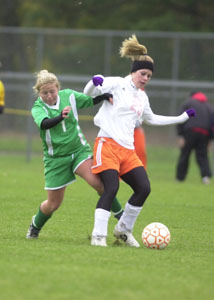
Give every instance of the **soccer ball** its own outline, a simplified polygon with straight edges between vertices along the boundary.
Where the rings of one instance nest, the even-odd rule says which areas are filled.
[[[163,224],[156,222],[150,224],[145,227],[142,233],[142,239],[143,243],[147,248],[154,249],[163,249],[169,244],[170,240],[170,233],[168,228]]]

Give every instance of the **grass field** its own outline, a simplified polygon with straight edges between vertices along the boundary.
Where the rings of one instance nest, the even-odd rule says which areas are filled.
[[[171,242],[165,250],[149,250],[143,245],[138,249],[129,248],[124,245],[115,245],[112,232],[116,222],[115,218],[110,217],[108,243],[108,248],[90,246],[89,236],[93,226],[93,218],[97,197],[96,193],[84,182],[78,178],[77,182],[68,187],[63,205],[48,222],[42,231],[38,240],[26,240],[25,236],[33,215],[37,210],[40,202],[46,199],[46,193],[43,188],[44,183],[42,157],[33,155],[32,162],[26,163],[24,155],[0,155],[0,201],[1,205],[0,216],[0,300],[32,300],[36,299],[57,300],[71,299],[92,300],[123,299],[127,300],[146,299],[155,300],[159,299],[172,300],[202,300],[214,298],[213,280],[214,276],[214,182],[208,186],[202,186],[196,165],[192,163],[187,182],[180,184],[174,181],[174,172],[177,155],[177,149],[149,148],[149,164],[148,171],[151,182],[152,191],[135,225],[134,234],[139,242],[141,238],[141,233],[145,225],[155,221],[163,223],[168,226],[171,233]],[[124,205],[131,193],[130,188],[121,182],[118,197]]]

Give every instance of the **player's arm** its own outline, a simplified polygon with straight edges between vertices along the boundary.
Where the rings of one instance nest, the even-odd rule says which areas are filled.
[[[104,94],[94,97],[93,100],[94,105],[98,104],[104,100],[107,100],[111,103],[113,103],[113,95],[109,93],[104,93]]]
[[[69,113],[71,109],[71,108],[72,107],[68,106],[66,107],[65,107],[59,116],[52,118],[44,118],[41,123],[41,128],[44,129],[49,129],[55,126],[59,123],[65,118],[67,118]]]
[[[101,89],[100,91],[99,86],[102,86],[104,79],[105,78],[101,75],[96,75],[94,76],[93,76],[91,80],[87,83],[84,89],[83,93],[90,96],[96,96],[100,94],[101,94]]]
[[[55,126],[59,123],[65,118],[67,118],[69,113],[71,109],[71,106],[66,106],[68,107],[65,107],[60,115],[56,117],[52,118],[44,118],[41,123],[41,128],[44,129],[49,129]],[[103,100],[107,100],[112,103],[113,99],[113,98],[112,94],[108,93],[105,93],[103,94],[92,98],[93,102],[94,106],[95,105],[103,101]]]
[[[92,77],[92,78],[86,85],[83,91],[83,93],[92,97],[94,97],[100,95],[104,93],[114,93],[114,88],[117,87],[118,83],[118,78],[116,77],[105,77],[101,75],[96,75]]]
[[[49,129],[55,126],[59,123],[64,119],[62,116],[62,114],[59,115],[59,116],[52,118],[47,118],[43,119],[43,121],[41,123],[41,128],[44,129]]]
[[[147,102],[145,110],[143,116],[144,122],[150,125],[156,126],[177,124],[186,122],[189,118],[194,117],[195,117],[196,114],[194,109],[190,108],[191,109],[188,109],[178,116],[167,116],[157,115],[153,113],[150,106],[148,102]]]
[[[113,103],[113,95],[110,93],[109,92],[110,88],[108,87],[102,88],[103,83],[104,81],[104,77],[101,75],[96,75],[92,77],[92,78],[87,84],[84,89],[84,94],[94,97],[93,100],[94,105],[98,104],[99,103],[104,100],[108,100],[112,105]]]

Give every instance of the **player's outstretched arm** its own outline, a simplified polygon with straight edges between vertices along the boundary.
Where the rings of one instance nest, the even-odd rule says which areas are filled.
[[[83,91],[84,94],[91,96],[96,96],[100,94],[101,94],[101,90],[100,92],[98,88],[96,87],[101,86],[102,86],[104,79],[105,78],[101,75],[97,75],[93,76],[91,80],[87,83]]]
[[[146,112],[148,113],[144,115],[144,119],[147,124],[156,126],[178,124],[186,122],[189,118],[197,116],[194,109],[189,109],[184,112],[180,115],[175,117],[176,116],[167,116],[157,115],[152,112],[151,109]]]

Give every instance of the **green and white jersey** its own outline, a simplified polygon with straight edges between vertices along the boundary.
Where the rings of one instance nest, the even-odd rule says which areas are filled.
[[[69,155],[80,150],[84,145],[88,144],[84,136],[78,123],[78,116],[77,109],[87,107],[93,106],[93,101],[92,97],[86,95],[69,89],[59,91],[56,105],[50,106],[42,101],[40,97],[36,100],[34,104],[31,112],[35,122],[40,130],[40,135],[42,139],[44,154],[45,156],[54,157],[59,157]],[[71,106],[72,108],[67,118],[63,120],[55,126],[49,129],[41,129],[41,124],[44,118],[53,118],[60,115],[62,111],[66,106]]]

